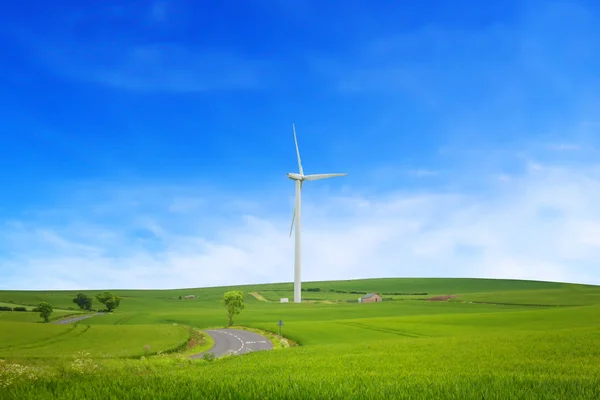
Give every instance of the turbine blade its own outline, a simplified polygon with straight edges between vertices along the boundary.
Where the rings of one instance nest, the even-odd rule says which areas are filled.
[[[289,236],[291,237],[291,236],[293,229],[295,218],[295,211],[296,211],[295,207],[294,207],[292,219],[292,222],[291,223]]]
[[[303,169],[301,164],[301,160],[299,150],[296,133],[295,126],[295,124],[293,124],[293,127],[294,137],[296,149],[298,161],[299,171],[300,175],[304,175],[303,173]]]
[[[296,213],[296,204],[299,192],[298,194],[296,191],[296,193],[293,212],[292,220],[290,228],[290,232],[289,236],[291,237],[294,225]],[[302,181],[300,181],[300,192],[302,188]]]
[[[332,173],[330,174],[313,174],[304,176],[304,179],[307,180],[311,181],[329,178],[336,177],[346,176],[348,174],[346,173]]]

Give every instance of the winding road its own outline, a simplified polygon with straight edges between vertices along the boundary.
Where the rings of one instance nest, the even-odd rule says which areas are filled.
[[[216,357],[220,357],[230,353],[237,355],[256,351],[269,350],[273,348],[272,342],[262,335],[249,331],[234,329],[218,329],[214,330],[205,330],[214,340],[214,346],[209,350],[205,352],[191,356],[191,358],[200,358],[207,353],[213,353]]]
[[[273,348],[272,342],[261,334],[243,330],[226,328],[224,329],[205,330],[214,340],[214,346],[209,350],[192,356],[189,358],[200,358],[207,353],[212,353],[216,357],[221,357],[228,354],[233,354],[238,355],[256,351],[260,351],[269,350]],[[54,321],[55,324],[67,324],[72,323],[95,316],[105,314],[99,311],[99,313],[91,314]]]

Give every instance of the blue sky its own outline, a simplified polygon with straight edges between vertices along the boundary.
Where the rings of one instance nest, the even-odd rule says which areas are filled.
[[[303,194],[303,280],[417,276],[519,278],[600,284],[600,153],[600,6],[592,1],[413,2],[369,1],[326,2],[308,1],[200,2],[168,0],[164,1],[23,2],[5,5],[0,20],[0,181],[0,289],[172,288],[289,281],[293,280],[293,240],[288,237],[295,186],[284,174],[297,170],[291,125],[295,122],[305,173],[348,172],[347,177],[306,183]]]

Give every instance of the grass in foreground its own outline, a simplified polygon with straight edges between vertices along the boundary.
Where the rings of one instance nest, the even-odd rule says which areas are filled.
[[[138,357],[143,355],[147,352],[154,354],[159,351],[167,351],[179,348],[184,348],[189,338],[189,330],[186,326],[160,325],[144,325],[119,327],[113,326],[93,326],[81,324],[56,325],[50,324],[33,324],[9,322],[0,324],[0,359],[14,360],[69,357],[77,351],[88,351],[94,358],[113,357]],[[150,346],[146,351],[145,346]]]
[[[519,399],[600,399],[600,351],[597,346],[598,332],[589,328],[550,333],[523,331],[509,336],[504,332],[462,337],[414,339],[400,342],[391,340],[353,345],[346,344],[306,347],[252,354],[210,362],[172,359],[138,360],[101,365],[90,374],[64,369],[36,371],[39,377],[34,382],[22,381],[5,389],[2,398],[11,399],[50,399],[59,394],[61,399],[152,398],[171,399],[194,398],[243,399],[300,399],[304,398],[359,399],[381,398],[392,399]]]

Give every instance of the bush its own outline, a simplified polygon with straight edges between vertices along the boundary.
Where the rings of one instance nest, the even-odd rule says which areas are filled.
[[[114,295],[110,292],[104,291],[103,293],[95,295],[98,301],[106,306],[106,310],[107,312],[111,312],[119,306],[121,300],[120,296]],[[91,307],[91,302],[90,304],[90,309]]]
[[[20,306],[16,307],[14,307],[13,310],[16,311],[24,312],[27,311],[26,307]]]
[[[12,307],[4,306],[0,306],[0,311],[13,311],[13,308]]]
[[[79,306],[80,309],[89,311],[91,309],[93,300],[92,298],[83,293],[78,293],[77,295],[72,301]]]
[[[53,306],[46,302],[42,302],[37,307],[40,313],[40,317],[43,318],[46,323],[50,321],[50,316],[53,311]]]

